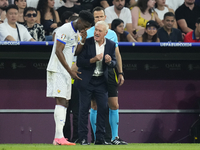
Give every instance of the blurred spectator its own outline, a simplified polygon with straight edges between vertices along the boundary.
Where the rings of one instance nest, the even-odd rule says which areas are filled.
[[[8,1],[9,4],[12,4],[12,0],[5,0]]]
[[[154,8],[155,12],[155,19],[157,23],[161,26],[163,26],[163,24],[162,20],[164,19],[164,14],[168,12],[171,12],[175,14],[174,10],[165,6],[167,5],[165,4],[166,0],[156,0],[155,9]],[[177,24],[175,19],[174,22],[175,20],[174,25],[174,26],[172,27],[177,28]]]
[[[115,34],[116,32],[118,38],[118,42],[137,42],[132,36],[131,34],[126,31],[124,31],[124,24],[123,20],[119,19],[114,19],[111,24],[111,30],[115,31]]]
[[[106,8],[113,5],[113,0],[102,0],[101,5],[105,8]],[[137,0],[125,0],[125,7],[129,7],[129,8],[134,6],[135,5]]]
[[[14,4],[18,7],[19,15],[18,19],[18,23],[24,25],[25,21],[24,20],[24,9],[26,8],[27,4],[26,5],[26,0],[14,0]]]
[[[28,30],[31,36],[37,41],[45,41],[45,33],[43,27],[44,26],[36,23],[37,11],[35,8],[31,7],[27,7],[24,11],[24,13],[25,25],[24,25]]]
[[[166,0],[166,5],[170,8],[172,8],[175,12],[177,8],[181,6],[184,2],[184,0]]]
[[[32,7],[37,8],[38,2],[40,0],[26,0],[27,4],[27,7]]]
[[[130,8],[136,5],[137,1],[138,0],[126,0],[129,2],[126,2],[126,7],[129,7]]]
[[[87,10],[91,12],[92,12],[93,8],[97,7],[98,6],[102,6],[102,1],[105,1],[103,0],[78,0],[77,3],[77,5],[81,6],[82,11],[83,10]]]
[[[137,30],[141,30],[140,33],[143,34],[145,30],[147,22],[150,20],[155,20],[155,15],[154,17],[153,9],[155,4],[155,0],[138,0],[137,3],[137,5],[131,10],[132,18],[133,28]],[[141,36],[140,34],[139,36]]]
[[[8,5],[8,0],[0,0],[0,24],[3,23],[6,18],[6,8],[7,8],[9,4]]]
[[[168,12],[164,15],[164,19],[163,22],[164,26],[159,29],[158,32],[158,36],[160,40],[160,42],[180,42],[184,41],[182,39],[182,34],[180,30],[175,28],[173,28],[173,26],[175,22],[175,16],[172,12]]]
[[[185,2],[177,9],[175,13],[178,25],[182,32],[186,33],[190,32],[195,29],[195,24],[198,17],[199,19],[200,15],[200,7],[195,5],[195,0],[185,0]]]
[[[59,15],[60,19],[62,15],[65,11],[70,11],[74,13],[79,14],[80,10],[81,12],[81,7],[78,5],[73,4],[78,0],[62,0],[66,3],[64,5],[57,9],[57,11]]]
[[[9,5],[6,11],[6,14],[7,22],[0,24],[0,41],[35,41],[31,36],[26,28],[22,25],[17,23],[18,15],[18,7],[15,5]]]
[[[186,34],[184,38],[184,42],[200,42],[200,18],[198,18],[195,24],[196,27],[195,30],[190,32]]]
[[[60,22],[59,16],[57,11],[54,10],[54,3],[56,3],[52,0],[39,0],[37,8],[38,12],[37,19],[37,23],[42,24],[44,26],[46,41],[51,41],[52,39],[52,34],[53,30],[57,28],[57,23]]]
[[[130,11],[128,8],[124,7],[125,3],[125,0],[113,0],[113,6],[110,6],[105,9],[105,12],[106,18],[105,22],[107,22],[109,26],[109,28],[111,28],[111,24],[114,19],[118,18],[124,21],[124,29],[125,27],[127,31],[132,34],[133,29],[132,28],[131,12]]]
[[[141,42],[160,42],[159,37],[158,39],[157,31],[159,27],[156,21],[152,20],[151,20],[147,22],[145,31],[143,35],[141,36],[143,37],[138,37],[138,40],[136,41]]]
[[[53,0],[55,1],[54,8],[56,10],[62,6],[64,5],[64,4],[63,0]]]

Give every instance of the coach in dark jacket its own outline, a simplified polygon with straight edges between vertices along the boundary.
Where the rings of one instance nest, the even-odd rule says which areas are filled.
[[[82,72],[79,76],[82,80],[75,81],[75,85],[79,91],[80,110],[79,111],[79,127],[78,127],[80,143],[84,145],[90,144],[87,141],[88,127],[87,129],[88,121],[88,112],[90,108],[91,100],[92,95],[96,100],[98,109],[97,112],[97,121],[96,139],[95,144],[102,144],[106,145],[110,143],[105,142],[104,138],[105,130],[105,121],[107,106],[108,94],[107,87],[108,71],[108,67],[115,67],[116,63],[115,52],[115,43],[110,40],[104,38],[107,33],[108,29],[108,24],[103,21],[99,21],[95,26],[94,37],[88,38],[85,43],[81,52],[78,56],[77,61],[77,65],[79,68],[78,72]]]

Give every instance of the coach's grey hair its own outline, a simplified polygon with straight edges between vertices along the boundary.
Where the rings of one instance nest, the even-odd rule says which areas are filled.
[[[109,28],[109,25],[104,21],[99,21],[95,24],[95,28],[97,25],[104,25],[106,29],[105,33],[106,32],[107,32]]]

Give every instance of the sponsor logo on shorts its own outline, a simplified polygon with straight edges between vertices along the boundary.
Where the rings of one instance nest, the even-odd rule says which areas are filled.
[[[57,92],[60,93],[61,92],[58,88]]]

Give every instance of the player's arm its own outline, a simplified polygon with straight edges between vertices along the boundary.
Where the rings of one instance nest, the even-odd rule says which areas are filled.
[[[119,73],[123,73],[122,62],[121,53],[120,55],[119,47],[116,47],[115,50],[115,55],[117,62],[117,67],[116,65],[118,72]],[[119,74],[118,77],[118,83],[120,87],[124,82],[124,79],[123,74]]]
[[[56,45],[56,52],[55,53],[61,63],[68,72],[72,78],[76,79],[80,79],[81,80],[81,78],[79,78],[77,74],[79,72],[74,71],[73,72],[67,63],[65,57],[63,53],[63,51],[65,47],[65,43],[59,40],[55,41],[57,42]]]
[[[87,35],[87,34],[86,30],[82,30],[80,33],[80,34],[82,38],[81,40],[77,46],[75,53],[75,56],[79,54],[82,50],[83,46],[84,46]]]

